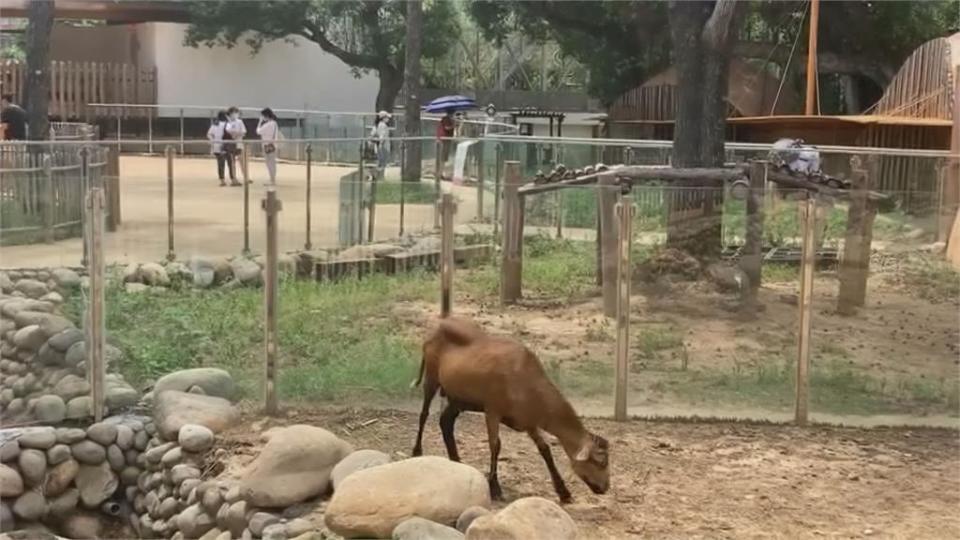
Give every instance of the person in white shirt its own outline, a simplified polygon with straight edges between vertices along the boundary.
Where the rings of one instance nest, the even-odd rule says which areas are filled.
[[[279,128],[276,115],[270,108],[264,108],[261,112],[261,116],[256,131],[261,140],[264,157],[268,173],[270,184],[275,185],[276,181],[277,157],[277,146],[280,136]]]
[[[386,111],[380,111],[377,116],[377,122],[373,130],[372,136],[376,146],[377,159],[379,174],[382,176],[389,159],[389,122],[392,117],[392,115]]]
[[[225,125],[223,149],[228,156],[228,160],[231,170],[234,170],[235,157],[241,152],[242,146],[242,141],[247,132],[246,127],[241,118],[239,109],[235,106],[231,106],[227,112],[228,119]],[[231,185],[236,186],[242,185],[234,179],[232,179]]]
[[[235,171],[234,163],[232,157],[225,151],[223,142],[225,130],[227,122],[227,115],[225,111],[219,111],[216,118],[212,123],[207,133],[207,137],[211,144],[211,153],[216,157],[217,165],[217,172],[221,187],[226,186],[225,179],[225,168],[228,169],[230,179],[232,183],[236,184]]]

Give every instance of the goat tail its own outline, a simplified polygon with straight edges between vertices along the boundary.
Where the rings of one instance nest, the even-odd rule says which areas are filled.
[[[425,360],[426,359],[422,358],[417,378],[411,382],[410,387],[411,389],[416,387],[420,385],[423,379],[425,368]]]

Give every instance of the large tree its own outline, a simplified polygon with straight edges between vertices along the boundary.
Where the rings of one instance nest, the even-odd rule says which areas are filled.
[[[423,34],[423,17],[421,0],[407,0],[407,23],[405,73],[406,95],[404,133],[406,137],[415,137],[420,136],[421,125],[420,104],[421,76],[421,54]],[[410,181],[419,182],[421,178],[422,156],[422,146],[419,141],[405,142],[404,162],[402,168],[402,177],[404,181]]]
[[[299,36],[317,44],[322,50],[335,56],[349,66],[357,77],[364,73],[376,73],[380,83],[375,105],[376,110],[392,111],[398,94],[402,88],[405,63],[406,2],[399,0],[264,0],[253,2],[219,1],[196,1],[190,3],[191,21],[186,37],[187,45],[233,46],[238,42],[246,42],[256,52],[265,42]],[[448,1],[436,0],[424,3],[423,17],[425,30],[422,45],[422,57],[431,58],[442,55],[452,45],[458,34],[455,6]]]
[[[54,0],[33,0],[28,7],[28,23],[26,33],[26,91],[24,95],[26,102],[27,119],[29,126],[28,138],[32,140],[43,140],[49,138],[49,101],[51,84],[50,65],[50,39],[54,18]]]

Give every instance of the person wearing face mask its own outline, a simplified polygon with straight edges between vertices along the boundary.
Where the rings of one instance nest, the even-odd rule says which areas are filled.
[[[279,128],[276,115],[269,107],[261,110],[261,116],[256,131],[261,140],[263,152],[269,178],[269,182],[272,186],[276,184],[277,154],[277,145],[280,138]]]
[[[225,126],[223,140],[223,150],[228,156],[228,164],[233,171],[236,157],[242,150],[242,141],[247,131],[245,125],[240,117],[240,112],[237,106],[231,106],[227,111],[227,121]],[[242,184],[233,179],[230,185],[238,186]]]
[[[220,186],[226,186],[225,179],[225,169],[228,170],[231,182],[235,185],[237,184],[233,160],[231,154],[224,150],[224,142],[225,129],[227,122],[227,113],[224,111],[219,111],[216,118],[212,123],[207,133],[207,137],[211,144],[211,153],[216,157],[218,177],[220,182]]]

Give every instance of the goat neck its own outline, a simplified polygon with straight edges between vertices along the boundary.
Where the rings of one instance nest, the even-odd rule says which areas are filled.
[[[547,432],[555,436],[568,456],[573,459],[584,445],[590,440],[590,434],[585,428],[572,406],[558,393],[560,400],[546,411],[546,420],[542,428]]]

